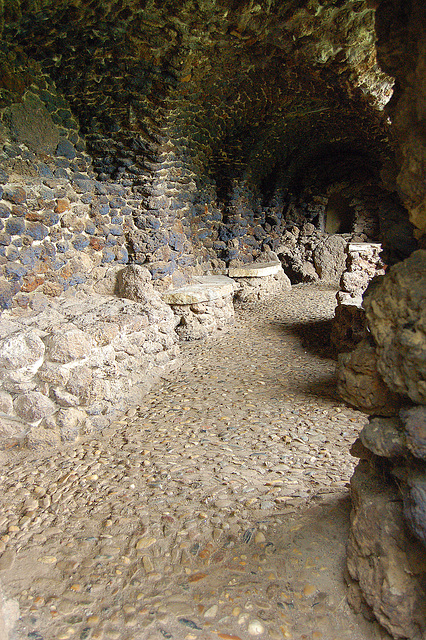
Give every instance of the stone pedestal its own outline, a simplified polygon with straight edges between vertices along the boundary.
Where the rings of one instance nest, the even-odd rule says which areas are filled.
[[[342,275],[340,283],[341,289],[337,294],[337,306],[331,332],[331,341],[337,352],[348,352],[355,348],[358,343],[365,338],[367,331],[365,312],[362,306],[362,297],[370,282],[375,276],[384,274],[384,266],[380,258],[381,245],[377,243],[349,243],[346,248],[347,254],[347,266],[345,271]]]
[[[191,285],[167,291],[162,294],[162,301],[170,305],[175,316],[176,330],[181,340],[190,340],[206,338],[217,330],[225,328],[229,324],[233,322],[234,316],[233,298],[235,286],[233,280],[225,276],[195,276]]]
[[[255,301],[265,300],[270,297],[291,289],[291,283],[289,279],[285,274],[279,261],[273,261],[269,262],[262,262],[245,265],[229,267],[229,276],[235,280],[237,285],[235,297],[236,302],[245,303]]]

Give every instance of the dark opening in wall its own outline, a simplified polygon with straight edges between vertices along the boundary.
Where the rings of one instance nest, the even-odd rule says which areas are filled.
[[[354,220],[355,216],[348,199],[339,193],[334,193],[329,197],[325,213],[325,232],[332,234],[337,233],[341,234],[345,233],[349,233],[353,230]]]

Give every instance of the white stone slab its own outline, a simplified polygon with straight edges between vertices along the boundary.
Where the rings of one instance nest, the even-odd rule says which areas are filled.
[[[277,274],[283,269],[280,261],[272,261],[271,262],[255,263],[239,266],[229,268],[229,276],[233,278],[244,277],[263,277]]]
[[[235,285],[232,279],[225,276],[215,275],[217,276],[198,276],[194,277],[194,282],[190,285],[176,289],[170,290],[162,293],[162,300],[168,304],[173,305],[186,305],[206,302],[233,295]]]
[[[373,248],[381,250],[382,246],[381,244],[377,243],[360,242],[358,243],[349,243],[348,248],[349,252],[358,251],[362,251],[369,248]]]

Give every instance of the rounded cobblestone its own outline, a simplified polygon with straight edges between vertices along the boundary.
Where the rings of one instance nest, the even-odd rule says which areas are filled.
[[[6,594],[20,603],[20,618],[15,632],[19,638],[106,638],[115,640],[169,638],[176,640],[250,640],[254,638],[385,640],[384,631],[349,610],[342,572],[350,508],[347,484],[355,465],[348,450],[364,423],[364,415],[343,405],[335,394],[334,361],[329,358],[327,325],[334,309],[334,290],[310,286],[296,286],[286,295],[238,311],[235,325],[205,341],[183,345],[184,363],[144,397],[139,406],[118,418],[104,433],[92,433],[76,443],[49,453],[21,451],[18,442],[1,452],[0,543],[0,571]]]

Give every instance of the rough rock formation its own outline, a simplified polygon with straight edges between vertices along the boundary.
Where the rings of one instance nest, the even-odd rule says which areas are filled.
[[[426,14],[423,0],[258,0],[184,0],[177,2],[126,0],[18,0],[0,3],[0,305],[1,310],[1,429],[5,438],[26,433],[29,446],[75,439],[83,429],[100,428],[115,416],[134,384],[143,386],[152,372],[176,357],[175,317],[158,296],[188,286],[199,276],[224,275],[234,264],[251,265],[267,250],[275,251],[292,283],[320,280],[334,287],[343,271],[343,246],[350,241],[383,243],[385,263],[394,267],[366,302],[369,330],[376,343],[347,357],[352,383],[368,411],[389,414],[389,393],[403,394],[417,404],[425,403],[424,324],[424,258],[426,222],[425,138]],[[407,461],[400,474],[404,489],[404,513],[415,534],[422,538],[424,494],[421,426],[415,408],[412,416],[398,415],[407,438]],[[202,300],[181,312],[179,327],[212,325],[212,316],[231,318],[230,307]],[[349,294],[365,286],[365,275],[351,274],[344,279]],[[386,590],[374,594],[376,616],[387,597]],[[416,458],[416,466],[409,472],[410,455]],[[370,397],[372,388],[381,393],[380,399]]]
[[[362,448],[358,456],[369,462],[358,467],[352,482],[354,508],[348,552],[348,566],[351,576],[358,581],[362,596],[382,624],[397,638],[423,638],[426,626],[426,615],[423,596],[426,566],[426,415],[424,388],[426,383],[426,346],[424,320],[426,305],[426,251],[418,250],[405,260],[391,267],[387,274],[372,282],[364,299],[367,319],[371,334],[367,353],[363,347],[365,338],[352,353],[339,355],[339,389],[347,401],[370,413],[393,416],[387,419],[373,417],[361,433]],[[388,394],[388,400],[373,404],[367,390],[377,388],[376,380],[384,394]],[[378,369],[366,384],[365,369],[369,360]],[[380,553],[373,557],[370,551],[380,547]],[[404,407],[398,412],[398,396]]]
[[[380,468],[376,468],[367,460],[363,460],[357,467],[351,482],[351,491],[353,507],[348,548],[348,567],[351,577],[355,579],[359,585],[362,595],[373,614],[394,638],[410,638],[410,640],[422,640],[426,629],[426,613],[424,605],[424,582],[426,578],[426,549],[405,529],[401,497],[397,484],[388,478]],[[353,593],[350,601],[354,603]]]
[[[346,241],[342,236],[336,235],[331,235],[318,244],[314,252],[313,258],[315,267],[321,280],[327,283],[338,285],[342,275],[346,267]]]
[[[393,131],[397,138],[399,149],[397,175],[387,173],[388,185],[392,190],[396,184],[409,213],[410,220],[417,230],[416,235],[419,239],[426,230],[426,194],[424,161],[426,144],[422,131],[426,120],[425,73],[426,20],[423,2],[416,0],[408,7],[401,1],[380,2],[377,11],[377,29],[378,39],[377,48],[378,58],[381,68],[397,80],[392,100],[386,108],[392,119]]]
[[[375,346],[368,337],[358,343],[353,351],[339,354],[337,369],[337,386],[341,397],[349,404],[356,407],[369,414],[386,416],[394,414],[400,403],[398,394],[392,392],[383,381],[377,369],[377,359]]]
[[[424,388],[426,383],[426,342],[424,319],[426,308],[426,251],[418,250],[405,260],[392,266],[386,274],[372,281],[364,298],[367,323],[371,333],[359,343],[353,351],[339,355],[338,385],[342,398],[372,415],[393,416],[388,419],[373,417],[360,435],[362,446],[359,456],[368,462],[358,467],[352,482],[353,513],[348,554],[348,566],[351,576],[358,582],[361,594],[379,621],[397,638],[424,638],[426,618],[423,595],[426,565],[426,413]],[[373,555],[371,550],[379,548],[381,552]],[[406,405],[398,412],[398,404]],[[412,406],[408,400],[419,404]]]
[[[413,253],[408,259],[393,266],[386,277],[376,284],[367,295],[364,302],[368,323],[377,346],[377,367],[385,382],[392,390],[408,396],[413,402],[426,404],[426,251],[420,250]]]
[[[348,568],[351,576],[356,582],[352,587],[351,602],[355,604],[365,601],[378,619],[394,637],[420,639],[424,637],[426,626],[426,612],[423,595],[426,576],[426,526],[424,489],[426,482],[426,457],[425,452],[426,414],[424,406],[401,409],[399,414],[389,418],[371,417],[352,449],[352,453],[361,460],[351,481],[353,504],[351,531],[348,548]]]
[[[337,353],[351,351],[367,334],[365,312],[362,306],[363,301],[362,297],[370,281],[375,277],[385,273],[384,265],[380,256],[381,245],[369,243],[349,243],[346,248],[347,254],[346,266],[341,278],[340,285],[341,289],[337,294],[337,305],[331,331],[331,341]]]

